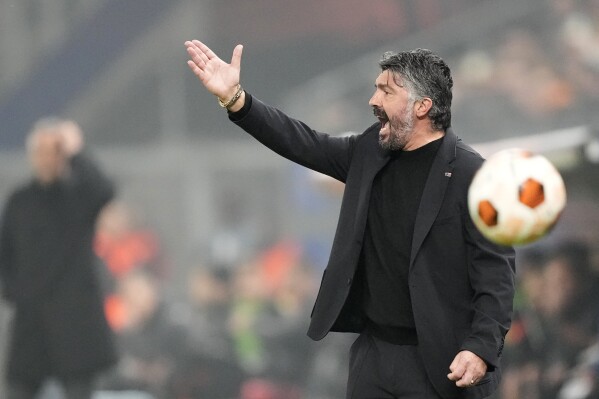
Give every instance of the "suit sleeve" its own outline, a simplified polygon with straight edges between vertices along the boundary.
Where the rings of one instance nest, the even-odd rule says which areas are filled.
[[[498,367],[504,344],[504,338],[510,328],[515,288],[515,253],[513,248],[496,245],[485,239],[472,222],[470,216],[465,214],[465,235],[469,258],[468,273],[473,293],[473,308],[474,312],[470,335],[462,344],[462,350],[469,350],[485,360],[491,370]]]
[[[94,220],[104,205],[106,205],[114,196],[115,191],[113,183],[107,177],[93,161],[88,156],[81,154],[77,154],[71,159],[72,177],[76,189],[85,199],[88,209],[90,217]]]
[[[246,106],[240,112],[230,115],[231,120],[266,146],[280,155],[292,161],[341,181],[345,182],[348,172],[356,136],[344,137],[334,137],[327,134],[315,131],[302,122],[289,117],[278,109],[267,105],[247,93],[246,98]]]
[[[9,199],[6,205],[0,220],[0,292],[6,300],[11,301],[13,297],[11,290],[13,280],[14,268],[14,247],[12,235],[13,235],[12,227],[13,211],[12,209],[14,205],[12,199]]]

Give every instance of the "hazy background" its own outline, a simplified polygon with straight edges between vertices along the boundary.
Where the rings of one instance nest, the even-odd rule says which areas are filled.
[[[375,121],[368,105],[382,52],[424,47],[436,51],[450,64],[454,78],[453,128],[458,135],[487,155],[503,147],[520,146],[546,154],[560,169],[567,183],[570,205],[548,243],[573,238],[589,245],[594,258],[590,267],[599,271],[596,254],[599,220],[599,2],[591,0],[375,0],[250,0],[0,0],[0,204],[29,174],[23,142],[32,124],[43,116],[58,115],[74,119],[82,125],[90,152],[119,186],[119,200],[126,205],[134,226],[155,235],[165,273],[161,274],[161,295],[175,307],[187,305],[186,291],[190,271],[205,265],[221,265],[230,272],[281,243],[292,246],[317,283],[326,264],[340,203],[340,187],[326,183],[270,153],[227,120],[226,114],[187,68],[184,41],[199,38],[228,62],[235,44],[243,43],[242,84],[248,92],[325,132],[339,134],[362,131]],[[310,381],[296,382],[305,398],[343,397],[324,392],[307,394]],[[311,344],[302,336],[308,324],[307,314],[296,327],[299,335],[313,351],[325,350],[323,344]],[[346,346],[340,345],[337,363],[336,379],[343,380]],[[316,293],[310,288],[304,298],[310,307]],[[0,310],[5,325],[10,316],[9,307]],[[347,338],[328,338],[333,343]]]

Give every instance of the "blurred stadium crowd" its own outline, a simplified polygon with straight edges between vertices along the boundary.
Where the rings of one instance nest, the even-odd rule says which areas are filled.
[[[472,135],[470,140],[475,139],[474,132],[481,130],[480,119],[492,132],[492,138],[504,137],[517,132],[522,135],[586,124],[598,125],[595,111],[599,101],[599,4],[595,1],[554,1],[552,8],[522,23],[513,24],[490,40],[486,40],[463,52],[454,64],[456,93],[455,106],[457,115],[477,115],[481,118],[464,118],[460,127]]]
[[[101,134],[109,118],[104,115],[100,124],[90,117],[83,121],[104,162],[126,194],[103,210],[94,243],[105,294],[105,312],[120,349],[120,363],[100,378],[97,399],[108,398],[230,399],[332,399],[344,396],[347,356],[351,335],[335,335],[315,344],[304,335],[332,236],[342,188],[301,169],[262,157],[259,148],[227,143],[214,157],[241,157],[238,165],[225,167],[202,181],[217,184],[208,188],[192,187],[189,200],[173,199],[187,180],[174,180],[177,171],[161,174],[146,161],[153,157],[160,166],[161,151],[144,153],[142,167],[129,163],[127,173],[120,171]],[[527,4],[531,10],[496,27],[472,41],[459,40],[439,51],[452,66],[455,83],[453,123],[458,134],[470,143],[486,144],[501,139],[531,137],[562,129],[584,127],[590,134],[573,148],[564,136],[556,136],[548,154],[562,173],[568,189],[569,204],[554,232],[537,244],[518,249],[518,288],[513,325],[506,340],[503,384],[495,399],[599,399],[599,137],[599,0],[530,0],[511,3]],[[265,98],[286,103],[292,115],[305,116],[313,126],[325,131],[342,132],[364,127],[373,120],[367,105],[377,58],[373,58],[372,68],[355,80],[347,64],[329,66],[349,73],[343,91],[332,97],[313,92],[307,101],[301,79],[283,95],[271,87],[263,89]],[[404,37],[444,26],[444,15],[415,7],[411,1],[383,3],[388,7],[369,14],[374,19],[386,13],[406,16],[403,28],[385,24],[385,43],[394,43],[392,36]],[[186,114],[189,126],[203,126],[212,139],[223,129],[234,136],[223,115],[206,116],[219,111],[188,94],[191,105],[203,110]],[[465,13],[475,2],[466,0],[451,0],[442,4],[449,16]],[[22,173],[4,168],[0,177],[2,195]],[[260,98],[259,71],[250,69],[247,78]],[[214,142],[191,141],[183,146],[210,152]],[[211,189],[212,204],[202,211],[185,206],[187,200],[204,204]],[[360,55],[382,38],[375,36],[359,45]],[[58,391],[49,386],[42,399],[60,398]],[[260,54],[286,56],[291,50],[281,48]],[[228,34],[244,36],[239,24],[231,24]],[[23,155],[15,148],[2,153],[12,160]],[[208,2],[215,15],[224,14],[223,6]],[[191,163],[187,154],[180,163],[200,169],[204,164]],[[5,326],[10,310],[0,308],[0,320]],[[439,1],[428,0],[430,11],[442,6]],[[333,0],[321,2],[323,7],[342,6]],[[147,117],[138,129],[151,130]],[[270,1],[261,4],[284,13]],[[133,144],[143,132],[124,140]],[[4,346],[6,328],[0,326],[1,340]],[[184,64],[181,39],[181,58],[168,61]],[[205,221],[186,222],[205,214]],[[188,233],[200,224],[201,234]],[[132,185],[127,184],[139,175],[144,175]],[[123,158],[134,156],[135,151],[124,153]],[[124,131],[135,122],[126,120]],[[139,99],[144,91],[132,91]],[[150,137],[160,142],[160,133]],[[119,137],[117,131],[106,137]]]

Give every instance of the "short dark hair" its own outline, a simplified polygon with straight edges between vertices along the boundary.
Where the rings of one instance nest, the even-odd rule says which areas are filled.
[[[393,74],[394,78],[401,77],[403,84],[415,99],[429,98],[434,102],[428,114],[434,129],[445,130],[451,126],[451,107],[453,82],[450,69],[446,63],[437,55],[428,49],[419,49],[397,53],[391,52],[386,52],[379,63],[382,71],[388,70]]]

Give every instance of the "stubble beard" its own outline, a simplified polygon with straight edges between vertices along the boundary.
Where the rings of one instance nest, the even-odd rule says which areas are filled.
[[[404,110],[402,115],[394,115],[389,118],[390,135],[386,141],[379,137],[379,145],[385,150],[395,151],[402,150],[413,136],[414,120],[414,116],[412,112],[412,107],[409,103]]]

